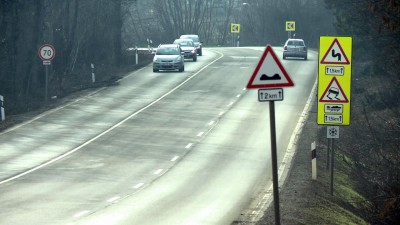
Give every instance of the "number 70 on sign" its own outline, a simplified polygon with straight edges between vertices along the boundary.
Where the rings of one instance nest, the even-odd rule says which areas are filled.
[[[49,44],[44,44],[46,45],[42,45],[39,49],[39,57],[44,61],[51,61],[55,56],[55,50],[53,46]]]

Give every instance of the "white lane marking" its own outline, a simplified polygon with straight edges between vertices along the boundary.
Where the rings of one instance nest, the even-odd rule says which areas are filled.
[[[192,147],[193,143],[188,143],[190,144],[187,144],[185,148],[188,149]]]
[[[239,94],[235,97],[238,98],[242,95]]]
[[[199,132],[197,136],[199,137],[203,136],[204,132],[200,132],[200,134]]]
[[[240,69],[246,69],[250,67],[247,66],[241,66]]]
[[[180,156],[176,156],[171,159],[172,162],[176,161],[179,157]]]
[[[136,185],[132,188],[138,189],[144,185],[144,183],[140,183]]]
[[[81,217],[89,213],[91,211],[88,210],[84,210],[86,211],[82,211],[72,216],[75,218]]]
[[[225,113],[223,112],[221,112],[220,111],[219,116],[221,116]]]
[[[228,107],[232,106],[234,103],[235,102],[230,102],[228,105]]]
[[[156,175],[159,175],[163,170],[164,169],[159,169],[152,174]]]
[[[245,91],[246,89],[246,87],[241,90]]]
[[[207,124],[210,126],[214,124],[215,122],[216,121],[211,121]]]
[[[107,200],[107,202],[111,203],[116,201],[120,199],[120,196],[117,196],[113,197]]]
[[[214,60],[189,77],[181,83],[160,97],[139,110],[133,113],[118,123],[109,128],[96,136],[70,151],[63,154],[46,162],[42,164],[32,168],[15,176],[9,178],[2,181],[0,181],[0,185],[11,181],[31,173],[39,169],[47,166],[68,156],[74,153],[79,150],[108,133],[120,126],[128,120],[132,118],[150,107],[154,105],[166,97],[185,84],[193,78],[199,74],[208,67],[223,57],[224,57],[224,53],[217,52],[221,56]],[[48,115],[44,114],[38,118]]]

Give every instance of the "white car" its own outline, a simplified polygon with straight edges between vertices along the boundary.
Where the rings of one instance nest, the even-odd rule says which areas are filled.
[[[153,60],[153,72],[157,72],[161,70],[178,70],[179,72],[183,72],[184,70],[184,56],[182,52],[182,50],[180,46],[176,44],[163,44],[159,45],[155,53]]]

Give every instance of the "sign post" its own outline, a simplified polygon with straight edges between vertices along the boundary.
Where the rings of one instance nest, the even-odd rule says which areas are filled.
[[[240,43],[240,24],[237,24],[231,23],[231,33],[236,34],[237,34],[237,42],[236,46],[239,47]]]
[[[45,102],[47,105],[48,93],[48,66],[51,65],[51,61],[54,59],[55,55],[55,50],[53,46],[49,44],[43,44],[39,49],[39,57],[43,60],[43,64],[45,67]]]
[[[5,116],[4,103],[4,98],[1,94],[0,96],[0,121],[4,121],[5,120]]]
[[[291,32],[296,30],[295,21],[286,21],[285,28],[285,29],[288,33],[288,39],[291,38]]]
[[[295,86],[293,82],[269,44],[267,46],[262,56],[247,85],[248,89],[259,89],[258,98],[260,102],[269,101],[270,119],[271,156],[272,166],[274,208],[275,216],[275,224],[280,225],[279,193],[277,153],[276,136],[275,113],[275,101],[283,101],[283,89],[278,87],[290,87]],[[268,88],[266,89],[260,89],[258,88]]]

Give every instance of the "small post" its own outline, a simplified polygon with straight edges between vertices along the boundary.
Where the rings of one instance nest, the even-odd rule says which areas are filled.
[[[4,98],[1,94],[0,96],[0,121],[4,121],[5,120],[5,116],[4,103]]]
[[[137,66],[138,62],[138,48],[139,47],[135,46],[135,63]]]
[[[45,67],[45,103],[47,106],[48,98],[48,75],[49,77],[48,72],[49,74],[48,67],[49,65],[46,64]]]
[[[330,175],[330,193],[333,197],[334,187],[334,182],[333,184],[334,180],[334,141],[332,138],[331,143],[331,157],[330,159],[331,161],[330,165],[331,163],[330,173],[331,177]]]
[[[317,162],[316,158],[317,158],[316,146],[316,142],[315,141],[311,143],[311,150],[312,166],[312,179],[315,180],[317,179]]]
[[[327,141],[327,151],[326,166],[326,170],[329,170],[330,162],[330,148],[331,150],[330,145],[331,139],[328,138]]]
[[[150,53],[150,41],[151,40],[147,39],[148,50]]]
[[[151,39],[150,42],[150,52],[153,52],[153,43]]]
[[[95,68],[93,63],[91,63],[92,77],[92,83],[95,83],[95,77],[94,68]]]

